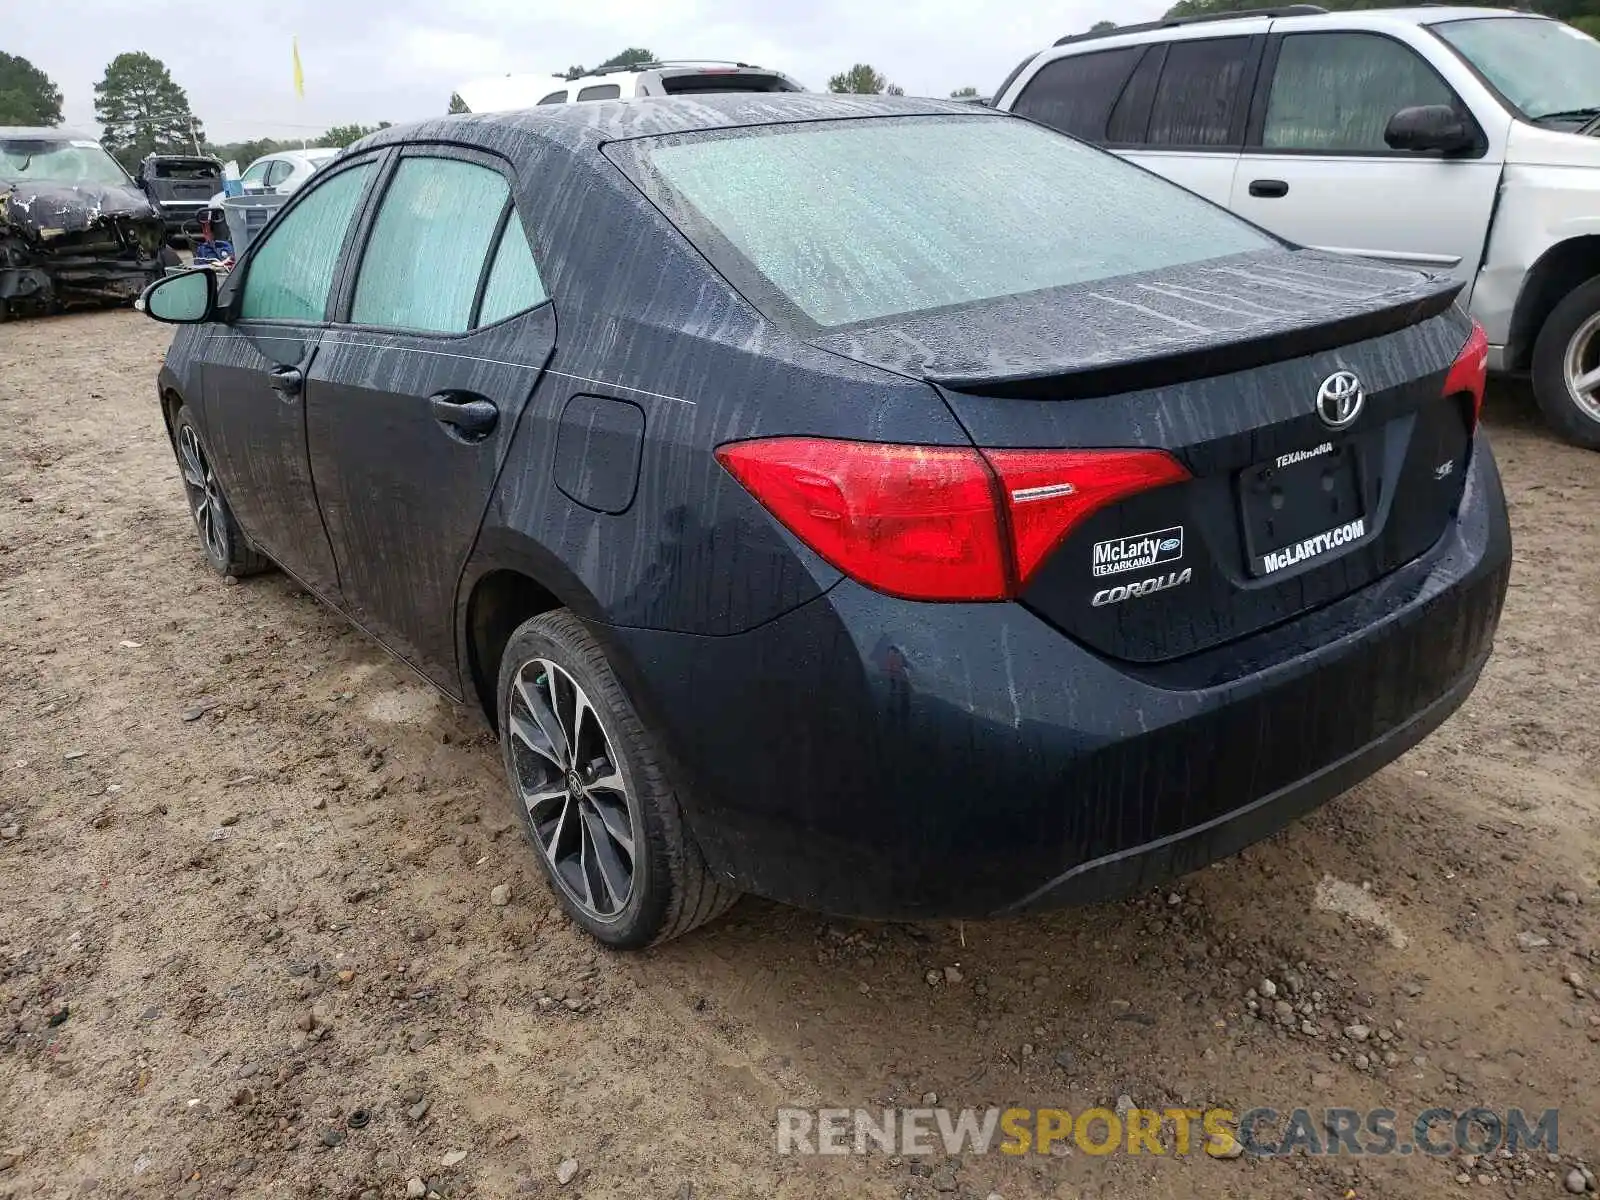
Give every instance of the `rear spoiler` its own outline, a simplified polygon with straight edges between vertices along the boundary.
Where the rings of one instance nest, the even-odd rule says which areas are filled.
[[[1411,294],[1398,303],[1332,319],[1308,328],[1269,330],[1232,341],[1210,342],[1194,349],[1067,369],[1038,372],[978,374],[924,374],[925,381],[954,391],[1000,398],[1031,399],[1081,399],[1173,385],[1249,369],[1288,359],[1313,354],[1398,331],[1447,312],[1464,286],[1457,282],[1422,296]]]

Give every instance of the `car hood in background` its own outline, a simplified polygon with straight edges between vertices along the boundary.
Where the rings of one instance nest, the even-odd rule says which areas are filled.
[[[148,198],[134,185],[61,184],[45,182],[0,180],[0,225],[10,224],[36,240],[45,241],[68,234],[81,233],[111,218],[122,217],[138,220],[156,220],[156,215]]]
[[[1446,310],[1461,288],[1458,282],[1370,260],[1311,251],[1268,250],[854,326],[809,337],[811,344],[846,357],[959,390],[1057,398],[1110,393],[1234,371],[1388,333]]]
[[[1506,148],[1506,160],[1509,165],[1568,167],[1600,170],[1600,132],[1584,134],[1571,130],[1559,130],[1515,120],[1511,125]]]

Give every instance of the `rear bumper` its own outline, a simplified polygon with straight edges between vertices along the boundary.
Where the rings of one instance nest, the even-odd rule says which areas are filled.
[[[1456,522],[1431,551],[1361,592],[1250,638],[1170,663],[1135,667],[1089,652],[1019,605],[925,605],[889,599],[850,582],[745,635],[713,638],[638,630],[601,629],[677,768],[688,816],[712,868],[745,890],[822,911],[881,918],[971,917],[1124,895],[1203,865],[1265,836],[1390,762],[1437,727],[1468,696],[1490,651],[1510,568],[1510,539],[1500,481],[1481,438]]]

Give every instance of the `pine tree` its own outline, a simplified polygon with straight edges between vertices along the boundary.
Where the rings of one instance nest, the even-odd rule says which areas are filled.
[[[163,62],[143,52],[126,52],[115,57],[108,66],[104,78],[95,85],[95,112],[103,128],[103,145],[129,168],[150,152],[181,152],[205,137],[202,126],[192,114],[185,91],[175,83]]]
[[[62,96],[55,84],[41,71],[25,58],[0,52],[0,125],[39,126],[52,126],[60,123]]]

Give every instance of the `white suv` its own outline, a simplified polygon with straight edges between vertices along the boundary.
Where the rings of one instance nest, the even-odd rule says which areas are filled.
[[[1165,21],[1068,38],[1022,62],[996,93],[994,104],[1115,151],[1298,244],[1380,258],[1454,275],[1463,285],[1462,299],[1489,334],[1493,370],[1531,372],[1538,401],[1551,424],[1575,443],[1600,450],[1600,42],[1561,22],[1524,13],[1462,6],[1328,13],[1307,4],[1250,13]]]
[[[628,99],[643,96],[685,95],[730,92],[797,92],[805,89],[783,73],[740,62],[697,61],[659,62],[605,69],[570,81],[563,75],[512,74],[475,80],[458,87],[456,93],[470,112],[506,111],[541,105],[600,100]]]

